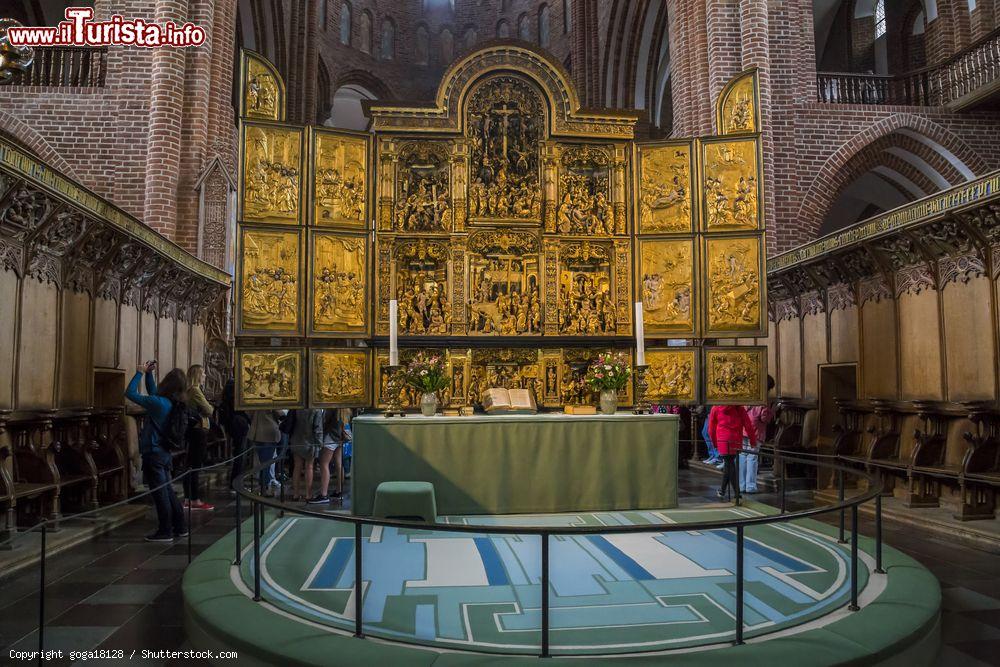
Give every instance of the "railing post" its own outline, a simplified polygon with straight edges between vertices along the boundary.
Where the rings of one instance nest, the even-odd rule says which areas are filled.
[[[546,658],[550,657],[550,646],[549,641],[550,619],[549,582],[549,535],[543,532],[541,536],[541,657]]]
[[[741,502],[740,487],[741,476],[740,467],[740,459],[741,453],[738,451],[734,459],[734,463],[735,481],[733,482],[734,492],[735,506],[740,506]]]
[[[242,496],[240,491],[237,491],[236,499],[235,512],[236,528],[235,539],[236,549],[234,563],[237,566],[241,564],[242,538]]]
[[[845,536],[845,528],[846,510],[841,507],[839,514],[839,535],[838,542],[842,544],[846,543]],[[844,503],[845,495],[844,478],[842,469],[838,469],[838,499],[840,503]]]
[[[187,504],[187,555],[188,563],[190,564],[192,560],[192,532],[193,528],[192,521],[192,505],[191,498],[187,497],[187,493],[185,493]],[[187,479],[189,483],[187,488],[192,488],[190,485],[190,471],[189,469]]]
[[[783,460],[779,460],[779,458],[776,454],[774,458],[775,463],[780,469],[779,483],[780,485],[780,513],[783,514],[786,512],[786,473]]]
[[[741,524],[737,524],[736,559],[736,608],[735,612],[736,622],[736,635],[735,644],[740,645],[744,643],[743,635],[744,617],[743,606],[744,608],[744,526]]]
[[[355,524],[355,536],[354,534],[355,546],[354,552],[355,560],[355,582],[354,591],[355,599],[354,603],[355,617],[355,629],[354,636],[358,638],[364,638],[363,625],[363,592],[364,592],[362,579],[363,575],[362,562],[363,555],[362,546],[363,535],[362,524],[359,522]]]
[[[47,531],[47,525],[43,522],[41,525],[40,548],[39,587],[39,616],[38,639],[38,664],[42,665],[42,654],[44,650],[45,603],[45,593],[46,579],[45,574]]]
[[[849,608],[852,612],[859,610],[858,601],[858,541],[859,537],[858,522],[858,506],[855,502],[851,507],[852,519],[851,561],[851,602]]]
[[[254,594],[253,601],[261,601],[260,588],[260,526],[262,522],[260,503],[252,500],[254,531],[253,529],[254,547]]]
[[[876,502],[875,515],[875,529],[876,551],[876,566],[875,573],[884,574],[885,572],[882,566],[882,499],[881,492],[874,497]]]

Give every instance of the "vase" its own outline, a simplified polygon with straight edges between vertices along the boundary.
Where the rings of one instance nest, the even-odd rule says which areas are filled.
[[[613,415],[617,412],[618,402],[618,395],[617,391],[608,389],[610,390],[602,390],[600,394],[600,413],[606,415]]]
[[[422,394],[420,405],[421,413],[426,417],[434,416],[437,410],[438,404],[438,399],[435,392],[426,392]]]

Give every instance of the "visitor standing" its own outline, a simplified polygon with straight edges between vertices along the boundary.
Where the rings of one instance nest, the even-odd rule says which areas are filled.
[[[292,482],[291,481],[293,501],[309,500],[311,496],[315,461],[324,441],[324,410],[312,409],[300,409],[292,412],[286,419],[292,421],[289,439],[289,447],[293,459]]]
[[[702,437],[707,446],[708,457],[702,462],[707,465],[720,466],[722,462],[719,456],[719,452],[715,446],[709,432],[709,427],[710,415],[712,408],[706,407],[707,412],[701,432]]]
[[[323,426],[323,439],[319,462],[321,478],[319,493],[307,502],[311,504],[326,504],[330,502],[329,487],[331,475],[330,467],[331,462],[335,462],[336,485],[333,499],[341,499],[343,492],[344,475],[343,466],[343,448],[348,436],[345,427],[350,411],[341,409],[328,409],[324,411]]]
[[[269,463],[259,470],[260,494],[273,496],[280,485],[274,475],[274,462],[277,457],[282,434],[279,425],[279,420],[286,414],[286,410],[253,410],[248,435],[249,445],[255,451],[259,464]]]
[[[158,520],[158,530],[144,538],[151,542],[168,542],[189,535],[182,508],[171,483],[173,459],[169,446],[183,447],[183,442],[172,443],[167,441],[175,436],[171,427],[171,414],[175,409],[186,413],[187,378],[181,369],[172,369],[158,385],[155,376],[157,361],[150,361],[138,367],[124,394],[126,398],[145,409],[146,413],[139,436],[139,446],[145,483],[152,493]],[[145,378],[146,396],[139,391],[143,378]]]
[[[757,435],[745,408],[738,405],[714,406],[709,416],[709,434],[723,460],[723,481],[717,495],[720,499],[727,498],[730,486],[734,493],[738,493],[739,483],[736,467],[737,456],[743,444],[743,435],[748,435],[751,447],[756,447]]]
[[[235,410],[235,381],[231,376],[224,385],[221,402],[219,408],[219,421],[231,442],[233,460],[229,478],[229,485],[231,488],[235,479],[243,473],[247,438],[250,425],[250,417],[246,412]],[[235,497],[235,490],[230,489],[230,494]]]
[[[187,398],[187,406],[198,415],[198,420],[188,432],[187,443],[187,463],[189,471],[184,480],[185,498],[184,505],[192,510],[213,510],[214,506],[201,500],[200,475],[199,469],[204,466],[211,418],[213,408],[204,395],[202,388],[205,376],[202,365],[192,365],[187,372],[189,387]]]
[[[739,478],[740,491],[752,494],[758,492],[757,481],[757,475],[759,463],[759,456],[755,451],[765,442],[768,425],[773,421],[774,415],[770,407],[765,404],[747,408],[747,413],[753,427],[752,431],[756,437],[756,445],[751,444],[749,435],[744,437],[744,449],[751,449],[755,452],[740,452]],[[768,393],[772,389],[775,383],[773,378],[769,375],[767,379]]]

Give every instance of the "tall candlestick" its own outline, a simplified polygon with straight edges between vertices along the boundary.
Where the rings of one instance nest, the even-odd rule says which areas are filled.
[[[643,306],[641,301],[635,303],[635,325],[636,347],[636,365],[639,366],[645,365],[644,331],[643,312]]]
[[[398,347],[398,301],[395,299],[391,299],[389,305],[389,323],[390,335],[389,366],[399,366]]]

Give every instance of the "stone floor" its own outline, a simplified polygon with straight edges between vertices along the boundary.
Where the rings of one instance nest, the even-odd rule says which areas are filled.
[[[152,529],[152,511],[146,519],[120,527],[72,550],[47,559],[44,636],[46,649],[80,650],[101,649],[122,651],[131,664],[166,665],[189,664],[183,660],[155,657],[140,661],[144,651],[183,650],[189,647],[183,625],[183,603],[179,581],[188,562],[187,540],[165,545],[144,543],[141,538]],[[944,601],[942,624],[944,644],[938,664],[953,667],[997,664],[1000,653],[1000,557],[920,533],[912,528],[887,522],[884,526],[885,542],[907,553],[928,567],[942,582]],[[9,649],[36,650],[38,643],[38,569],[35,565],[0,583],[0,656],[9,657]],[[234,527],[234,505],[222,488],[212,500],[218,504],[215,511],[194,513],[190,550],[193,557]],[[718,476],[697,469],[680,472],[681,504],[713,501]],[[862,518],[861,531],[870,535],[873,524]],[[99,660],[87,660],[88,665],[103,663]],[[66,659],[46,664],[67,664]],[[767,503],[769,498],[763,495],[756,498]]]

